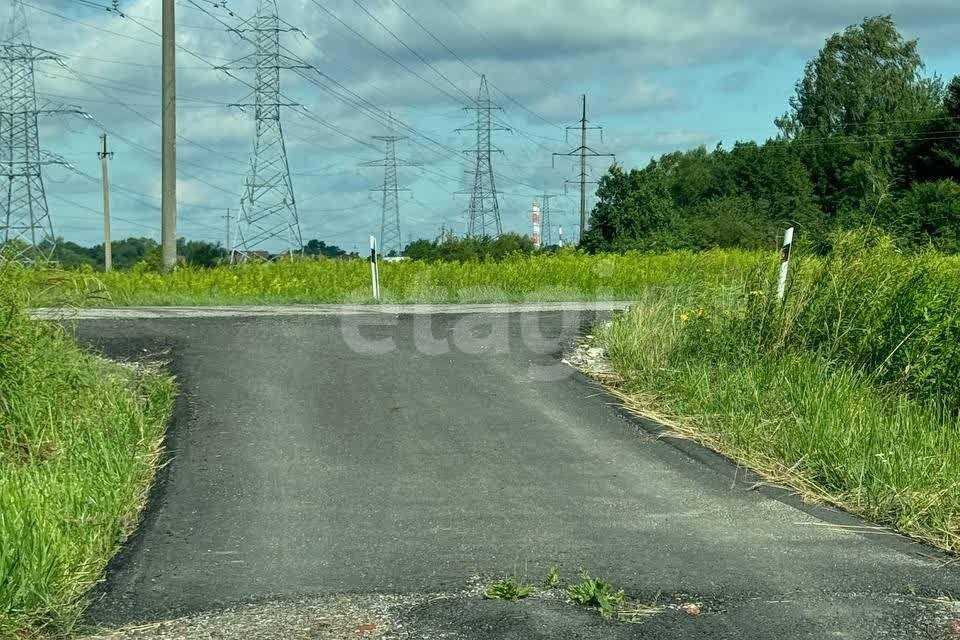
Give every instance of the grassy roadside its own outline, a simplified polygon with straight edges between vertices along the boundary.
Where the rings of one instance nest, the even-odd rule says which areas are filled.
[[[455,302],[531,302],[629,299],[650,288],[715,288],[738,282],[755,266],[759,253],[735,250],[591,256],[571,250],[555,254],[510,257],[502,261],[442,262],[411,261],[381,264],[381,288],[386,302],[450,303]],[[56,286],[46,287],[50,275],[41,270],[28,272],[36,306],[51,306],[64,295],[80,297],[87,306],[136,306],[370,302],[370,267],[366,261],[321,259],[256,263],[208,269],[182,268],[168,276],[140,268],[124,272],[98,273],[89,270],[58,272]]]
[[[649,299],[597,334],[621,379],[614,383],[631,408],[662,418],[680,432],[814,498],[830,502],[948,550],[960,552],[960,388],[956,374],[960,367],[960,273],[957,261],[932,255],[909,258],[899,255],[885,238],[853,234],[840,238],[834,255],[824,260],[798,260],[785,306],[775,302],[774,290],[775,260],[750,281],[742,295],[733,298]]]
[[[175,384],[163,373],[110,363],[83,352],[56,327],[31,321],[20,311],[29,303],[24,294],[24,273],[18,266],[0,264],[0,637],[28,638],[37,635],[53,636],[69,631],[82,610],[84,594],[101,576],[106,564],[135,525],[155,471],[165,424],[172,408]]]

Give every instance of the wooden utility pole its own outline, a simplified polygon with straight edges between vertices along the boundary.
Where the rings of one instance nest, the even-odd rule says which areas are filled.
[[[103,202],[104,222],[104,269],[106,273],[112,270],[112,251],[110,217],[109,182],[108,169],[108,158],[113,156],[113,152],[108,152],[107,145],[107,135],[105,131],[101,136],[101,148],[97,155],[101,159],[102,167]]]
[[[169,271],[176,267],[176,219],[177,213],[176,190],[176,91],[175,68],[175,0],[162,0],[162,88],[161,92],[162,108],[161,189],[161,241],[163,270]]]

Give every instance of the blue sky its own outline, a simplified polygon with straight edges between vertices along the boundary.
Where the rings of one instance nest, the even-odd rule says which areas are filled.
[[[559,158],[553,169],[550,152],[565,152],[577,145],[564,141],[564,128],[578,120],[580,94],[588,94],[588,119],[604,127],[604,143],[591,139],[594,149],[615,153],[621,165],[637,166],[666,151],[740,140],[762,140],[775,134],[773,119],[783,113],[804,66],[830,34],[871,15],[891,13],[906,37],[917,38],[929,71],[948,79],[960,73],[960,4],[953,0],[807,0],[801,3],[770,0],[593,0],[279,0],[281,17],[304,31],[284,35],[283,43],[328,76],[447,148],[447,153],[419,137],[399,144],[398,153],[424,165],[400,170],[401,184],[413,192],[400,198],[403,237],[435,237],[442,223],[462,234],[468,197],[454,193],[466,187],[465,164],[452,150],[471,147],[471,136],[454,130],[470,121],[462,106],[480,83],[473,70],[485,72],[494,88],[491,97],[505,109],[499,117],[515,131],[494,137],[504,154],[494,158],[504,229],[528,232],[531,200],[540,192],[562,194],[553,203],[553,223],[574,233],[576,192],[563,197],[563,180],[573,177],[572,163]],[[96,121],[64,116],[43,119],[41,146],[70,160],[74,169],[51,167],[44,178],[56,234],[87,245],[101,242],[98,123],[106,125],[115,154],[111,168],[114,237],[159,235],[159,0],[118,0],[125,17],[103,10],[112,0],[26,0],[34,45],[63,54],[66,66],[37,65],[37,90],[43,99],[82,106]],[[226,208],[238,209],[252,137],[252,115],[228,105],[244,98],[245,86],[211,67],[249,53],[247,45],[225,31],[213,16],[231,23],[255,13],[255,0],[178,0],[179,43],[186,51],[178,52],[180,236],[223,241]],[[379,234],[380,203],[370,190],[383,178],[379,170],[357,166],[378,157],[378,151],[359,142],[384,133],[383,125],[306,81],[286,72],[282,92],[310,109],[284,113],[284,128],[304,239],[318,238],[350,250],[362,248],[369,233]],[[403,68],[331,17],[331,13],[407,68]],[[436,40],[401,11],[401,7],[429,30]],[[591,167],[597,176],[607,167],[601,160]],[[385,26],[380,26],[357,5],[362,5]]]

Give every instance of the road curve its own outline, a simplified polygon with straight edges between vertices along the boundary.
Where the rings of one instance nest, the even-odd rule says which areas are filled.
[[[753,490],[734,466],[693,446],[657,438],[623,413],[610,396],[560,362],[561,352],[604,310],[446,309],[447,313],[266,313],[197,317],[193,314],[85,316],[66,323],[81,341],[117,359],[167,359],[182,390],[167,443],[171,459],[155,490],[142,529],[112,565],[89,619],[109,626],[149,621],[250,602],[296,599],[334,593],[391,594],[457,591],[470,576],[522,572],[537,581],[555,561],[573,578],[581,566],[647,601],[701,603],[702,615],[657,615],[638,625],[607,623],[598,631],[596,617],[559,614],[554,603],[515,605],[474,600],[416,608],[407,625],[424,624],[462,638],[946,638],[951,615],[938,595],[960,592],[960,574],[934,552],[841,514],[805,507],[774,492]]]

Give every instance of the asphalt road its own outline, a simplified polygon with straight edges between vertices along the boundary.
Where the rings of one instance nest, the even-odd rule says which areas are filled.
[[[476,599],[420,605],[409,613],[408,628],[420,625],[470,638],[947,638],[949,609],[935,597],[960,593],[960,573],[929,548],[871,529],[849,516],[807,507],[777,491],[751,489],[751,479],[731,464],[688,443],[659,439],[617,408],[611,397],[558,361],[562,350],[594,317],[594,313],[504,313],[492,313],[261,315],[257,317],[180,317],[78,320],[74,328],[79,339],[113,357],[139,359],[166,354],[182,388],[167,445],[172,458],[152,497],[143,527],[109,569],[108,580],[89,616],[94,622],[117,625],[154,620],[250,602],[330,594],[440,592],[461,589],[470,576],[518,572],[538,581],[554,561],[572,578],[581,566],[647,601],[702,603],[699,617],[668,611],[639,625],[613,624],[558,603],[530,601],[514,605]]]

